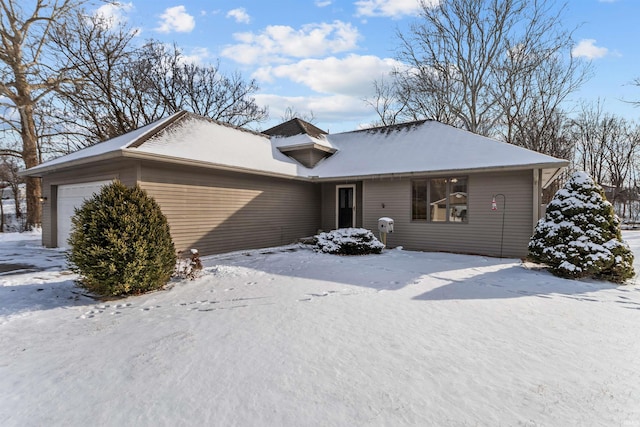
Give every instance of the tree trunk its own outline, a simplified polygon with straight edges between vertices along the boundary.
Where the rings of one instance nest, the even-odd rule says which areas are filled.
[[[21,133],[23,144],[23,150],[22,155],[26,169],[36,166],[40,163],[38,154],[36,130],[33,114],[33,105],[27,105],[20,109],[21,125]],[[41,225],[41,206],[40,202],[41,192],[41,183],[40,178],[28,177],[26,180],[26,196],[27,216],[25,226],[26,230],[30,230]]]
[[[4,215],[4,211],[2,199],[1,195],[2,189],[0,189],[0,233],[4,232],[4,219],[5,219]]]

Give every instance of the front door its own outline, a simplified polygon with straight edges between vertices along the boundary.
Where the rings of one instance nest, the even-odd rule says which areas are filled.
[[[355,226],[355,185],[350,185],[348,186],[341,186],[337,187],[337,228],[349,228]]]

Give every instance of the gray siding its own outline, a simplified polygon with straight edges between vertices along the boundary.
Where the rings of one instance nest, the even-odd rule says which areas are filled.
[[[315,234],[320,224],[320,185],[298,181],[200,169],[145,165],[142,169],[140,185],[158,202],[169,222],[176,249],[180,251],[196,248],[204,255],[239,250],[289,244],[300,238]]]
[[[309,168],[313,168],[317,163],[326,157],[328,153],[322,151],[316,150],[310,148],[302,150],[292,151],[285,152],[286,154],[305,166]]]
[[[321,223],[320,227],[324,231],[328,231],[336,228],[336,187],[339,185],[356,184],[356,227],[363,227],[364,198],[362,181],[343,181],[345,182],[333,183],[321,183],[321,196],[322,200]]]
[[[533,230],[533,175],[531,171],[469,175],[468,188],[468,223],[434,223],[411,221],[411,179],[378,180],[365,182],[364,219],[364,227],[376,231],[378,218],[385,216],[393,218],[395,223],[395,231],[387,237],[387,242],[390,247],[400,246],[412,250],[441,251],[499,256],[503,211],[505,215],[503,257],[526,257],[528,242]],[[504,210],[502,197],[497,197],[498,211],[491,211],[492,196],[498,192],[506,196],[506,211]]]
[[[126,185],[131,186],[135,185],[137,166],[136,162],[128,160],[120,160],[122,161],[101,162],[92,164],[87,167],[82,167],[67,169],[63,171],[50,174],[42,178],[42,195],[48,199],[43,203],[42,228],[42,242],[45,247],[54,247],[58,246],[57,237],[57,187],[61,185],[113,179],[118,179]]]
[[[322,200],[321,205],[321,223],[320,227],[323,231],[327,231],[335,229],[336,220],[335,216],[336,202],[336,196],[335,191],[336,185],[332,183],[321,183],[321,196]]]

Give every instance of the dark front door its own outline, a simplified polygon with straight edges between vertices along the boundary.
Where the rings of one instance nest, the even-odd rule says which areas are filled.
[[[345,228],[354,227],[354,187],[340,187],[338,190],[338,228]]]

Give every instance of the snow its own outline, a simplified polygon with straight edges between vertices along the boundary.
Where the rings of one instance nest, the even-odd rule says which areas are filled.
[[[154,130],[161,128],[164,123],[172,120],[175,115],[172,115],[137,129],[133,131],[105,141],[90,146],[61,157],[50,160],[28,170],[35,176],[40,176],[39,174],[42,170],[46,170],[53,166],[60,165],[75,161],[86,161],[99,156],[120,151],[141,138],[147,135],[152,134]]]
[[[353,252],[347,251],[346,246],[355,249],[360,254],[365,252],[370,253],[378,253],[386,246],[380,242],[370,230],[362,228],[343,228],[327,232],[323,232],[316,236],[316,246],[317,250],[327,253],[332,253],[353,254]]]
[[[549,168],[560,168],[566,165],[565,161],[529,150],[475,134],[434,121],[426,121],[394,130],[383,128],[325,135],[332,147],[338,150],[333,156],[317,165],[313,170],[313,174],[322,178],[394,174],[417,172],[448,172],[458,170],[475,170],[489,168],[502,168],[528,165]]]
[[[65,269],[63,251],[41,248],[38,234],[0,234],[0,263],[29,263],[32,268],[0,274],[0,426],[64,425],[145,426],[172,425],[330,426],[381,425],[498,426],[639,425],[640,369],[636,358],[640,352],[640,283],[618,286],[603,282],[564,280],[518,260],[386,249],[381,255],[346,257],[324,254],[297,245],[204,257],[205,270],[199,279],[172,282],[170,289],[115,301],[95,301],[73,285],[74,276]],[[628,231],[623,235],[637,254],[640,249],[640,232]]]
[[[419,172],[448,171],[463,169],[477,169],[529,165],[543,165],[561,168],[566,162],[555,158],[458,129],[433,121],[428,121],[394,131],[373,130],[323,135],[319,139],[303,134],[287,137],[269,137],[210,122],[191,116],[132,150],[143,152],[207,162],[216,165],[281,174],[287,176],[327,178]],[[307,168],[280,152],[279,147],[295,146],[311,142],[338,150],[337,152],[312,168]]]
[[[475,170],[514,168],[542,168],[547,172],[554,171],[567,165],[566,161],[478,135],[434,121],[427,121],[393,127],[324,135],[317,138],[302,134],[289,137],[273,137],[217,123],[191,113],[162,129],[162,124],[172,120],[173,116],[113,139],[43,164],[30,170],[37,174],[67,162],[82,160],[109,153],[115,156],[123,154],[131,155],[150,154],[166,159],[178,159],[208,164],[213,167],[220,167],[253,172],[275,174],[288,177],[326,179],[435,172],[450,173],[463,170],[465,174]],[[311,143],[334,149],[336,153],[320,162],[313,168],[308,168],[280,152],[279,148]]]
[[[185,158],[217,165],[279,174],[289,176],[309,176],[310,170],[301,165],[275,148],[267,136],[219,124],[193,116],[189,116],[164,132],[145,142],[137,148],[131,150],[179,158]]]

